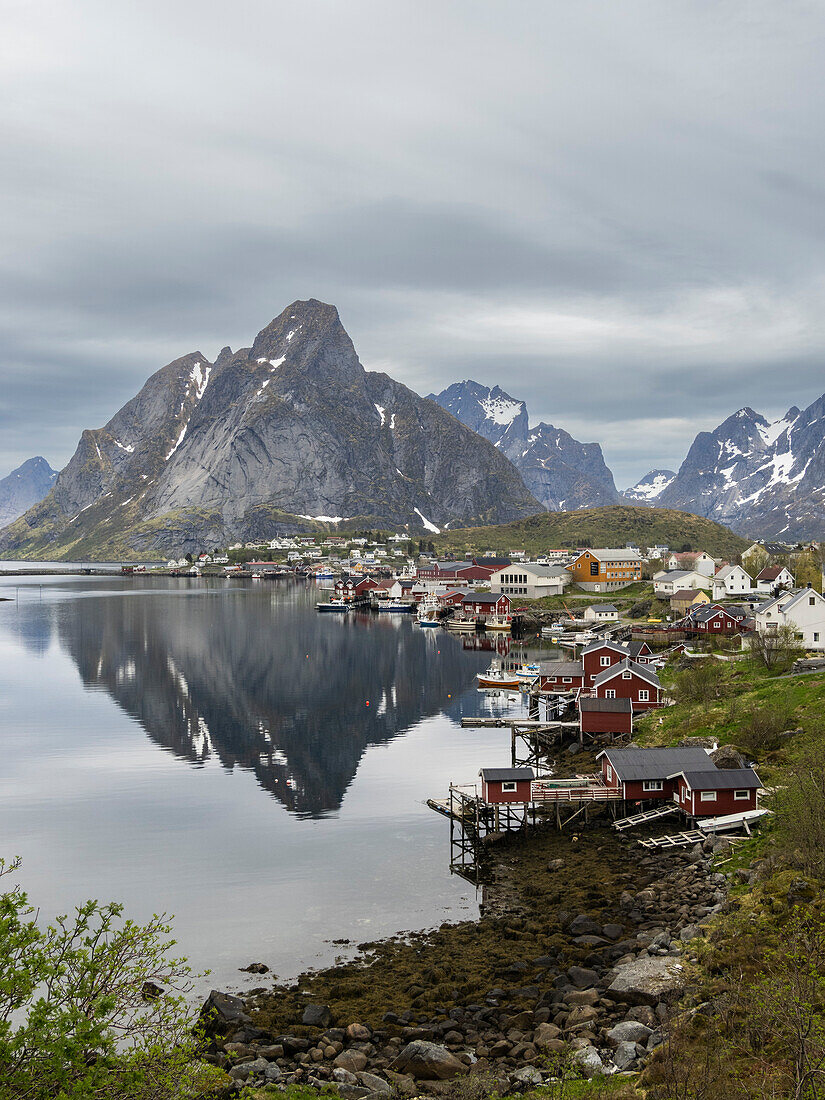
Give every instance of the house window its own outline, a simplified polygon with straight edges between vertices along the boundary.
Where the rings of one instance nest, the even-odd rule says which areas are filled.
[[[700,802],[714,802],[717,800],[717,796],[716,791],[700,791]]]
[[[562,681],[564,683],[571,683],[572,681],[573,680],[569,677],[564,677]]]
[[[815,606],[816,602],[815,597],[809,597],[809,606]]]
[[[640,689],[638,696],[639,701],[649,701],[649,689]]]
[[[750,791],[746,789],[742,790],[734,790],[734,801],[750,800]]]
[[[714,621],[713,626],[714,629],[718,629],[721,627],[721,623],[717,620],[718,621]]]
[[[631,679],[632,675],[632,673],[628,671],[626,671],[622,673],[622,679],[626,680]]]
[[[598,561],[590,561],[590,576],[599,576],[599,565]]]
[[[605,699],[616,699],[616,691],[613,689],[607,689],[605,692]]]
[[[612,659],[608,656],[602,656],[600,659],[600,663],[601,667],[609,667]]]
[[[517,782],[502,782],[501,789],[502,793],[515,793],[517,790]]]
[[[596,676],[595,674],[591,674],[590,677],[591,682],[596,680]]]
[[[643,783],[643,791],[650,792],[663,791],[663,780],[645,780]]]
[[[820,636],[819,632],[814,632],[813,635],[813,640],[814,642],[818,642],[820,640]]]
[[[609,764],[607,767],[607,777],[608,781],[612,781],[613,777],[613,772],[612,768]]]

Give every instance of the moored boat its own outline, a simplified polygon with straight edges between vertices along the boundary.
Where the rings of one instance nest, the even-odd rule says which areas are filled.
[[[488,689],[511,690],[518,690],[520,683],[517,677],[514,673],[504,671],[495,661],[486,672],[476,674],[479,687]]]
[[[316,609],[318,612],[333,613],[347,613],[349,609],[349,605],[339,598],[335,598],[329,601],[316,603]]]

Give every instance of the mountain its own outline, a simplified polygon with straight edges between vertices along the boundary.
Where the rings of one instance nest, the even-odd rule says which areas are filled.
[[[695,548],[701,548],[713,556],[730,559],[748,548],[750,542],[712,520],[685,512],[648,506],[615,505],[572,512],[543,513],[503,525],[445,531],[433,539],[437,552],[461,555],[471,552],[526,550],[529,554],[539,554],[551,549],[583,546],[624,546],[627,542],[642,547],[661,544],[673,546],[688,544]]]
[[[76,452],[46,498],[0,534],[0,553],[58,556],[163,555],[269,537],[302,523],[357,520],[365,523],[434,531],[449,524],[504,522],[536,512],[541,507],[525,487],[516,469],[500,451],[430,402],[385,375],[365,372],[334,306],[311,300],[295,302],[258,334],[251,348],[222,350],[213,364],[197,351],[163,366],[103,428],[83,432]]]
[[[0,481],[0,528],[10,523],[44,498],[52,487],[57,474],[43,457],[37,456],[26,461]]]
[[[793,406],[782,418],[772,422],[748,407],[742,408],[712,431],[698,433],[673,482],[657,497],[657,505],[687,509],[758,537],[788,541],[824,537],[823,508],[825,504],[825,394],[803,411]]]
[[[653,504],[677,476],[673,471],[661,469],[650,470],[637,484],[623,491],[622,496],[629,501],[640,504]]]
[[[529,429],[527,407],[524,402],[511,397],[497,386],[491,389],[471,380],[452,384],[439,394],[428,397],[452,413],[460,421],[491,442],[509,458],[520,472],[529,491],[550,511],[569,510],[617,503],[620,499],[610,471],[605,463],[600,446],[596,443],[581,443],[563,430],[542,422]]]

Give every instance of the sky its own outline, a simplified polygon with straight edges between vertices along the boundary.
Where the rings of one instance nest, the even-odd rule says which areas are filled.
[[[775,417],[825,391],[825,83],[822,79],[825,5],[795,1],[653,0],[367,0],[161,0],[4,0],[0,64],[0,476],[38,452],[59,469],[71,457],[83,428],[102,426],[160,366],[194,349],[213,359],[222,346],[242,347],[293,299],[315,297],[335,304],[366,369],[383,370],[423,395],[468,377],[526,399],[531,415],[601,445],[621,489],[653,467],[678,468],[697,430],[711,429],[744,404]]]

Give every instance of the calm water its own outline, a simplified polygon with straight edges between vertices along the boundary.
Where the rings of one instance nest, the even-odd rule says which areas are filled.
[[[173,913],[179,945],[197,968],[211,967],[213,984],[240,987],[249,980],[237,967],[263,960],[282,978],[330,961],[342,950],[329,941],[344,938],[357,942],[476,914],[475,893],[449,871],[448,824],[422,804],[427,797],[445,795],[449,781],[472,782],[480,766],[509,764],[509,738],[505,730],[461,730],[460,716],[522,707],[476,692],[474,674],[489,664],[491,653],[464,648],[462,639],[418,628],[408,616],[318,615],[315,591],[290,583],[60,577],[0,580],[0,647],[0,855],[24,857],[22,883],[47,916],[88,897],[122,900],[137,919],[158,911]]]

